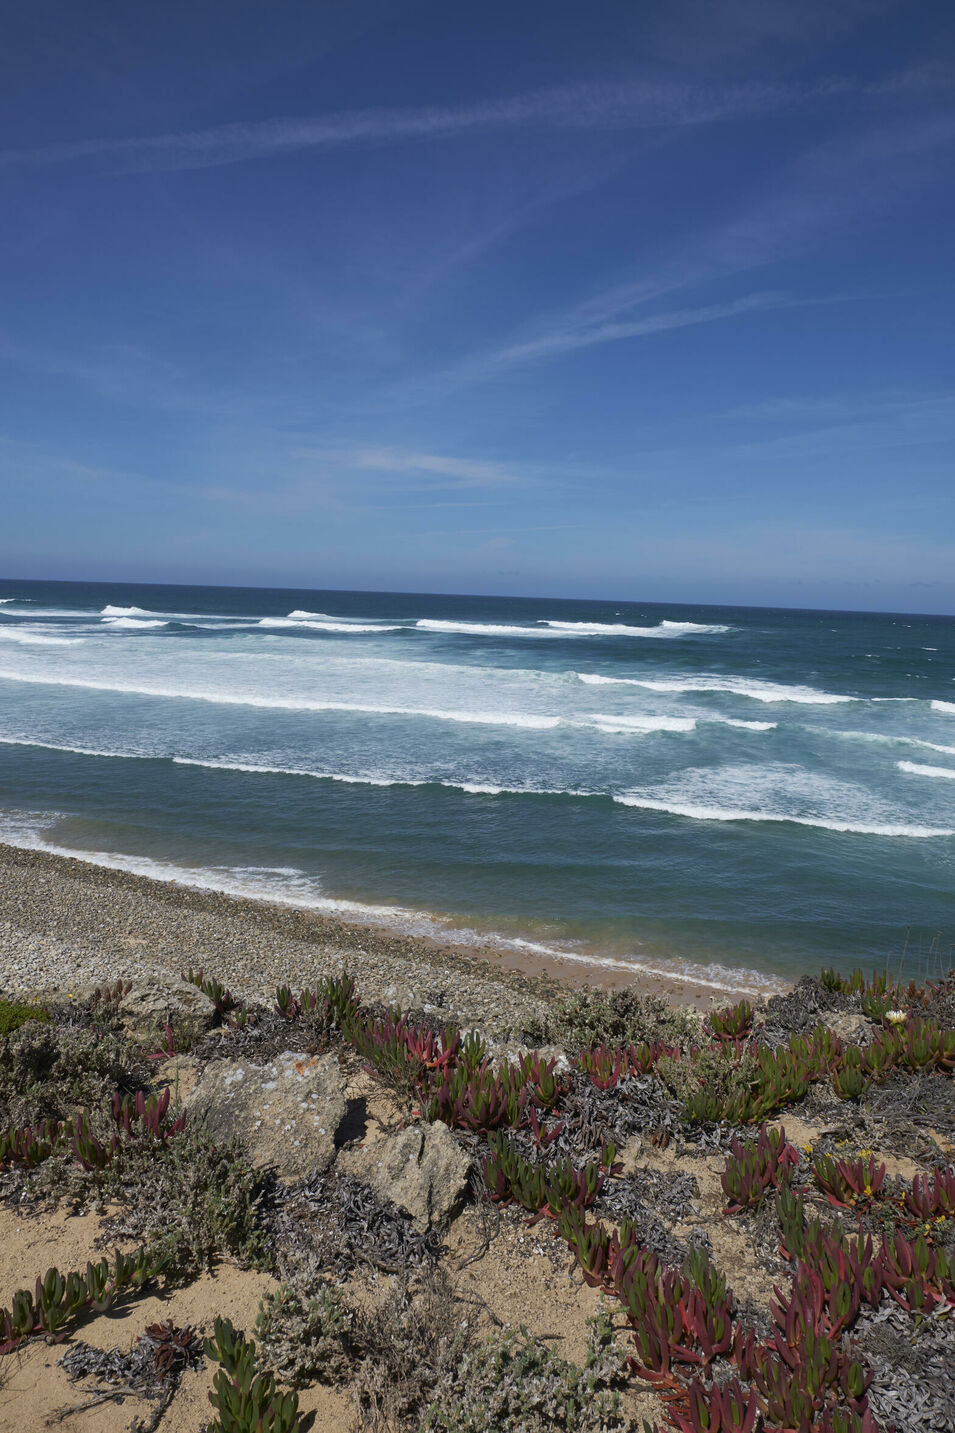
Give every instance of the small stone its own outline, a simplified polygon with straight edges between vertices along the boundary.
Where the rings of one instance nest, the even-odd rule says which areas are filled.
[[[822,1012],[819,1018],[821,1023],[833,1034],[846,1043],[865,1044],[872,1026],[865,1016],[858,1012]]]

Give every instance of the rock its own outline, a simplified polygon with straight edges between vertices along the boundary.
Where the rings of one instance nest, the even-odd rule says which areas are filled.
[[[211,1025],[215,1012],[215,1005],[198,987],[182,979],[171,978],[167,980],[154,980],[147,983],[135,983],[119,1004],[119,1013],[126,1027],[137,1034],[153,1035],[168,1023],[175,1027],[182,1024],[204,1028]]]
[[[447,1222],[463,1201],[467,1188],[471,1161],[442,1121],[411,1127],[397,1134],[385,1136],[361,1148],[343,1153],[339,1158],[338,1167],[362,1180],[378,1194],[406,1211],[421,1232]]]
[[[822,1012],[819,1017],[819,1022],[845,1043],[866,1044],[872,1026],[868,1019],[860,1013],[840,1012]]]
[[[280,1177],[296,1179],[328,1168],[335,1156],[335,1135],[346,1113],[344,1089],[337,1059],[332,1053],[314,1057],[287,1051],[264,1067],[242,1060],[213,1060],[207,1065],[187,1104],[191,1118],[201,1118],[214,1137],[224,1139],[238,1134],[246,1143],[253,1166],[272,1166]]]
[[[538,1054],[543,1063],[547,1063],[551,1060],[555,1061],[554,1073],[559,1076],[571,1071],[571,1063],[565,1050],[559,1045],[531,1045],[502,1041],[488,1041],[487,1044],[492,1063],[495,1067],[508,1063],[516,1065],[522,1056],[532,1053]]]

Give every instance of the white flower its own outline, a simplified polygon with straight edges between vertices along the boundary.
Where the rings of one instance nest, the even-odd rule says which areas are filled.
[[[885,1019],[892,1024],[903,1024],[907,1018],[907,1012],[903,1010],[887,1010],[885,1013]]]

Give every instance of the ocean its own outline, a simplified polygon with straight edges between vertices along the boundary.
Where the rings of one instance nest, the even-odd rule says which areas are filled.
[[[950,965],[955,929],[955,618],[926,616],[406,594],[0,580],[0,841],[69,854],[155,876],[275,899],[453,941],[560,955],[578,967],[693,976],[717,988],[770,988],[823,966],[876,968],[923,978]]]

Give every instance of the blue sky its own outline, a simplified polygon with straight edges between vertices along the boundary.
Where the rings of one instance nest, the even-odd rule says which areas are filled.
[[[511,593],[955,612],[955,269],[955,7],[876,0],[682,0],[462,5],[398,0],[292,3],[38,4],[10,16],[0,68],[0,572],[20,576]]]

